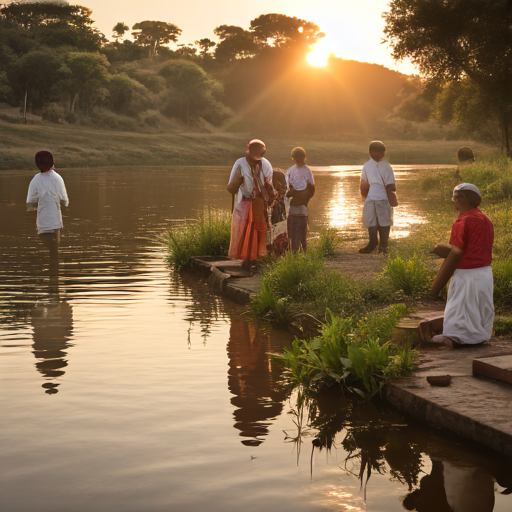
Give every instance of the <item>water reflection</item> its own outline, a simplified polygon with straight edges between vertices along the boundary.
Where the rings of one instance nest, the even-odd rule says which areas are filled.
[[[505,488],[498,493],[505,495],[512,493],[512,466],[506,457],[487,458],[484,454],[484,450],[467,446],[461,451],[453,438],[432,433],[428,437],[414,424],[410,424],[383,404],[359,404],[342,396],[309,398],[305,402],[309,410],[309,426],[315,433],[312,442],[311,471],[313,476],[313,459],[315,451],[342,452],[342,462],[338,463],[340,470],[359,478],[363,499],[368,500],[372,494],[371,486],[372,476],[389,474],[392,480],[407,486],[409,492],[401,498],[403,509],[418,512],[493,512],[495,506],[497,487]]]
[[[235,427],[243,439],[242,444],[248,446],[259,446],[268,434],[270,425],[283,411],[283,404],[289,393],[279,385],[282,368],[268,358],[268,353],[282,351],[284,346],[289,347],[291,342],[291,335],[283,331],[265,329],[250,322],[244,315],[244,308],[223,300],[198,280],[197,275],[185,271],[176,277],[174,286],[180,285],[185,288],[190,300],[186,307],[185,321],[190,324],[188,342],[191,347],[190,333],[192,326],[196,323],[200,324],[201,335],[205,343],[213,328],[223,318],[229,325],[229,338],[227,343],[228,365],[228,389],[232,393],[231,404],[236,408],[233,414]]]
[[[281,374],[281,369],[274,362],[269,360],[267,353],[282,351],[284,338],[274,331],[268,333],[239,317],[231,316],[230,334],[227,349],[229,358],[228,385],[230,392],[234,395],[230,402],[237,408],[234,413],[235,426],[240,432],[240,436],[244,437],[242,444],[249,446],[257,446],[263,442],[262,437],[267,435],[270,424],[283,410],[283,403],[287,396],[287,392],[278,384]]]

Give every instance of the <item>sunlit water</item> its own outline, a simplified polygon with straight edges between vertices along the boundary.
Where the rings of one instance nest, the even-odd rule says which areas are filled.
[[[279,385],[280,370],[265,355],[291,342],[286,332],[262,330],[245,319],[242,307],[216,296],[192,274],[170,274],[156,239],[168,225],[193,217],[202,207],[229,209],[229,197],[224,188],[229,169],[215,168],[148,169],[94,169],[62,171],[71,201],[65,220],[58,275],[49,275],[47,256],[35,232],[35,217],[25,212],[26,191],[33,172],[0,172],[0,457],[0,508],[1,512],[112,511],[305,511],[342,510],[396,511],[413,506],[419,511],[509,512],[512,498],[501,493],[512,486],[510,461],[413,425],[389,410],[370,404],[360,406],[335,396],[319,402],[320,422],[309,427],[295,408],[295,395]],[[318,190],[310,205],[312,233],[324,226],[337,227],[347,237],[363,237],[357,173],[351,167],[314,168]],[[395,236],[406,235],[412,224],[424,221],[421,202],[409,193],[400,195],[401,204],[395,215]],[[398,171],[402,190],[413,190],[414,172]]]

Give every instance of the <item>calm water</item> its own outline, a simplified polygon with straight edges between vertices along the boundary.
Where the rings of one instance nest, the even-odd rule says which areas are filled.
[[[204,206],[228,210],[231,199],[224,190],[229,168],[177,168],[169,169],[94,169],[62,171],[72,204],[66,214],[58,273],[49,273],[46,253],[36,236],[34,215],[25,213],[24,202],[32,172],[0,172],[0,508],[1,512],[261,511],[397,511],[406,509],[422,511],[507,512],[512,508],[512,497],[502,493],[512,487],[511,462],[412,424],[383,407],[372,404],[361,406],[336,396],[322,398],[316,423],[309,426],[295,406],[295,395],[279,385],[280,372],[264,355],[291,342],[286,332],[263,330],[246,321],[241,307],[214,294],[193,276],[171,274],[164,264],[164,254],[154,239],[168,226],[192,217]],[[340,228],[348,238],[362,237],[357,173],[349,168],[316,168],[317,192],[310,204],[312,233],[324,225]],[[412,224],[423,221],[422,204],[406,191],[414,189],[414,174],[403,169],[399,174],[401,191],[394,236],[405,236]]]

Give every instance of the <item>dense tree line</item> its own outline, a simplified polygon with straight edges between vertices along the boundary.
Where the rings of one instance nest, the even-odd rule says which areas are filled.
[[[104,127],[130,129],[139,126],[158,126],[168,118],[190,124],[202,119],[217,125],[229,121],[234,128],[260,128],[268,131],[312,133],[338,131],[367,132],[375,121],[399,105],[410,88],[410,79],[382,66],[332,58],[326,68],[314,68],[307,64],[305,58],[315,43],[324,36],[319,26],[309,21],[278,14],[264,14],[252,20],[248,28],[222,24],[214,29],[218,42],[206,37],[191,44],[180,43],[181,28],[170,22],[143,20],[130,27],[121,21],[113,27],[111,42],[94,25],[91,9],[63,3],[32,2],[0,5],[0,101],[40,114],[46,119],[57,122],[85,122]],[[168,43],[177,43],[173,51]]]

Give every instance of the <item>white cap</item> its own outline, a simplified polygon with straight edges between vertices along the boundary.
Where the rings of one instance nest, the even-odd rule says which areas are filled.
[[[469,183],[463,183],[458,185],[454,188],[454,192],[459,191],[465,190],[472,191],[478,194],[479,198],[481,195],[479,188],[474,185]]]

